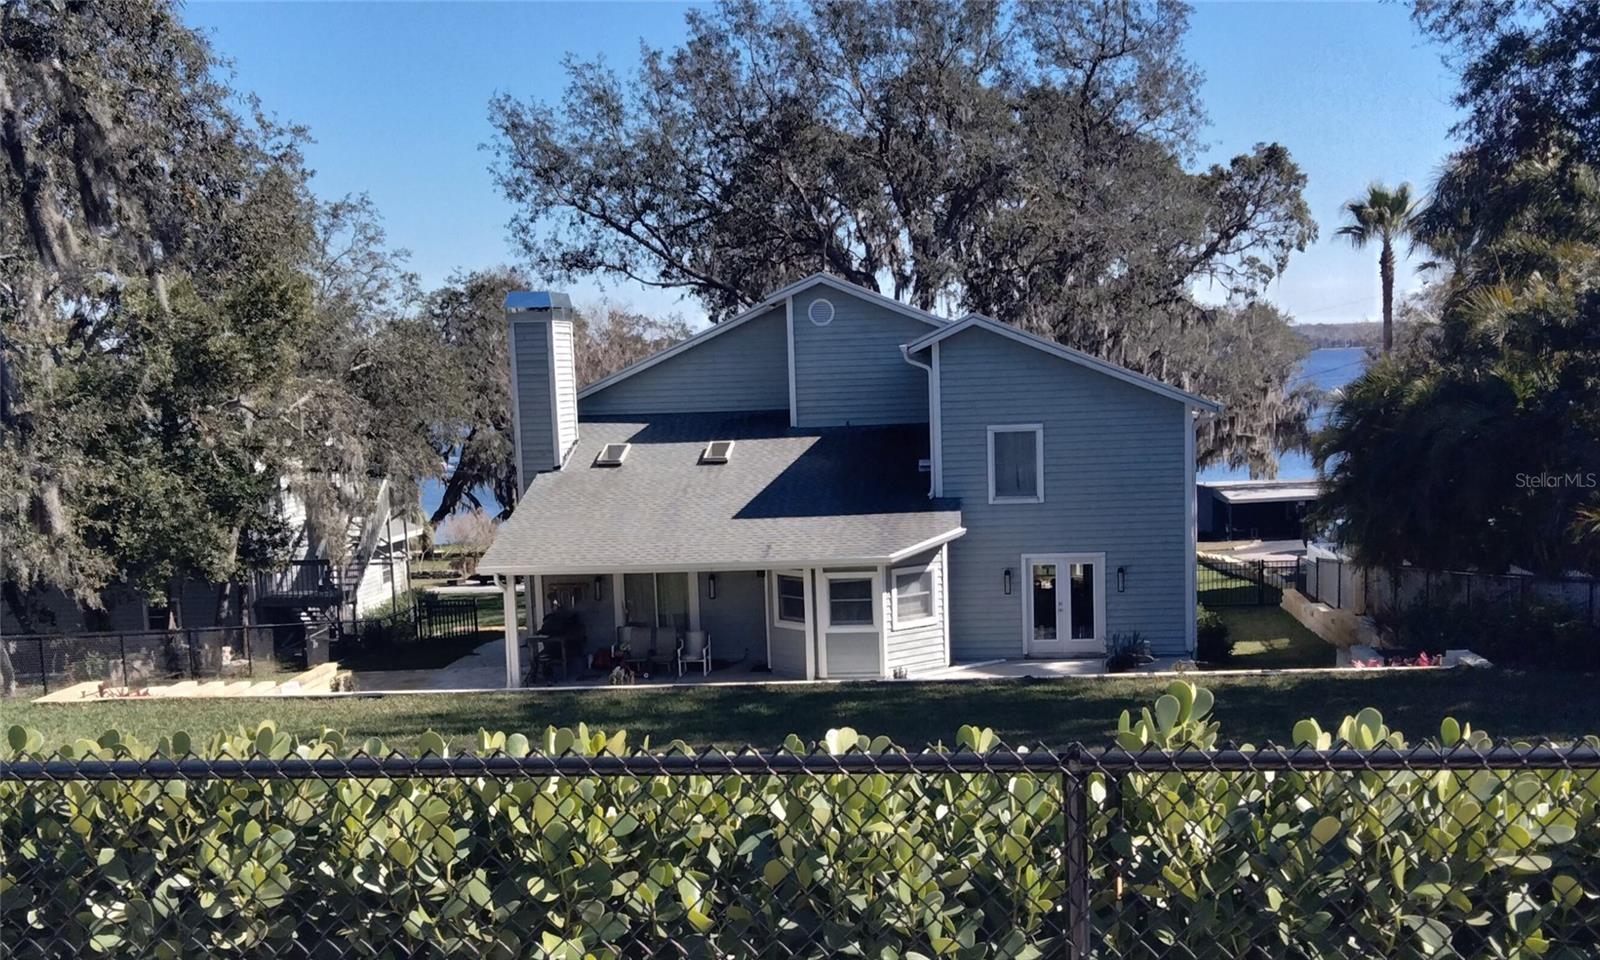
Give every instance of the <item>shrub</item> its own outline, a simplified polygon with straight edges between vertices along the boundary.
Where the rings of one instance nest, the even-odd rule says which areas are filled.
[[[1196,639],[1197,643],[1196,656],[1199,661],[1210,663],[1222,663],[1231,659],[1233,643],[1228,625],[1219,613],[1203,605],[1198,605]]]
[[[648,955],[669,944],[673,956],[1023,957],[1062,953],[1063,775],[889,773],[856,775],[615,776],[264,780],[1,782],[0,932],[11,956],[30,957],[29,942],[49,944],[57,955],[193,956],[618,957]],[[1592,865],[1600,854],[1600,771],[1239,772],[1086,774],[1094,941],[1109,956],[1262,957],[1582,956],[1597,902]],[[1162,697],[1119,719],[1115,741],[1127,750],[1215,747],[1220,732],[1209,691],[1176,681]],[[320,757],[383,753],[382,743],[351,744],[332,731],[302,743],[268,724],[212,739],[202,751],[216,756]],[[478,749],[514,755],[625,752],[628,738],[579,728],[546,731],[536,745],[520,734],[480,733]],[[1326,731],[1309,719],[1294,727],[1294,744],[1321,751],[1341,739],[1363,749],[1407,746],[1370,708]],[[150,747],[112,733],[62,749],[67,758],[188,754],[192,742],[181,733]],[[816,746],[824,752],[890,751],[889,743],[841,728]],[[1446,720],[1441,743],[1483,749],[1488,737]],[[14,727],[7,736],[13,756],[41,757],[39,735]],[[993,731],[962,727],[955,746],[973,752],[997,747]],[[445,741],[429,733],[424,749],[444,753]]]
[[[1148,641],[1140,631],[1122,632],[1112,633],[1108,646],[1109,651],[1106,661],[1107,671],[1114,673],[1130,671],[1141,665],[1153,662]]]
[[[1600,669],[1600,628],[1586,622],[1584,612],[1566,604],[1534,597],[1467,603],[1453,595],[1436,595],[1431,598],[1421,598],[1397,608],[1377,608],[1371,615],[1388,649],[1411,654],[1426,651],[1435,656],[1450,648],[1468,648],[1497,664],[1558,666],[1573,669]]]

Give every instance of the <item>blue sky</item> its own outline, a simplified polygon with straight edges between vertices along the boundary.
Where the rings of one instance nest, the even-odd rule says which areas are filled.
[[[219,51],[235,63],[237,87],[256,93],[282,119],[307,124],[316,140],[307,151],[317,191],[326,198],[366,191],[382,211],[392,242],[412,251],[412,265],[428,285],[454,270],[515,261],[505,227],[511,211],[491,182],[482,145],[492,137],[486,102],[498,91],[554,101],[562,91],[561,55],[601,56],[623,70],[636,62],[640,42],[670,47],[684,37],[682,3],[284,3],[196,3],[184,9],[185,20],[209,33]],[[1205,78],[1202,94],[1211,121],[1200,163],[1220,162],[1262,140],[1286,144],[1310,179],[1306,195],[1323,239],[1295,259],[1269,296],[1304,323],[1368,319],[1377,317],[1376,252],[1355,252],[1333,238],[1342,204],[1374,179],[1426,186],[1450,149],[1452,76],[1397,3],[1197,3],[1186,46]],[[695,304],[672,293],[596,281],[567,285],[576,300],[610,297],[657,313],[677,310],[696,322],[704,316]],[[1403,263],[1398,287],[1410,290],[1416,281]]]

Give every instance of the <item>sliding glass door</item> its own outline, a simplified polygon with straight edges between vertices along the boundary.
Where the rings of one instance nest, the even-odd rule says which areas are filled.
[[[663,573],[632,573],[624,575],[624,615],[627,623],[655,628],[659,647],[663,640],[669,643],[684,631],[693,628],[693,591],[696,574],[681,572]]]

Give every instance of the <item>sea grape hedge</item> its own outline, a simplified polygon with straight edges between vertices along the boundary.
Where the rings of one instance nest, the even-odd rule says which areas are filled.
[[[0,783],[0,955],[158,957],[580,957],[695,956],[1026,957],[1063,954],[1063,776],[894,774],[535,779]],[[1465,773],[1151,773],[1087,776],[1095,955],[1214,957],[1570,957],[1594,955],[1600,870],[1600,775],[1575,771]],[[196,745],[181,733],[148,746],[112,733],[58,750],[65,757],[229,756],[343,756],[358,748],[333,731],[303,742],[265,724]],[[1218,734],[1208,691],[1180,682],[1136,716],[1123,715],[1116,738],[1125,748],[1213,747]],[[536,745],[520,734],[480,733],[481,751],[596,754],[629,750],[626,735],[549,729]],[[1306,720],[1293,731],[1298,745],[1406,746],[1372,709],[1327,732]],[[817,749],[889,751],[889,743],[837,730]],[[8,756],[41,759],[46,751],[37,733],[11,728]],[[1441,742],[1488,746],[1486,735],[1445,721]],[[955,747],[979,752],[996,746],[991,731],[962,728]],[[430,734],[424,746],[441,753],[445,742]]]

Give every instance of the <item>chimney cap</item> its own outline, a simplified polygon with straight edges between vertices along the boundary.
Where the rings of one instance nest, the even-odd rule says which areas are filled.
[[[570,298],[566,293],[549,291],[512,291],[507,294],[505,300],[505,308],[509,311],[534,310],[571,310],[572,306]]]

